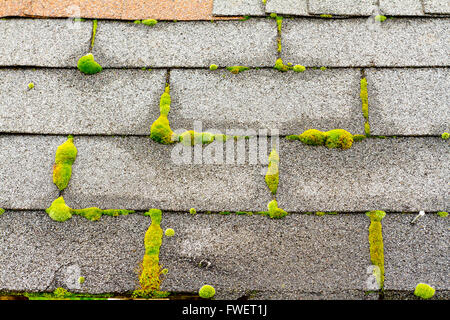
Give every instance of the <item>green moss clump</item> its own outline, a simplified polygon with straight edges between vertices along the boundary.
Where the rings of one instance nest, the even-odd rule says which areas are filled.
[[[96,207],[90,207],[92,208],[78,209],[73,209],[73,214],[76,214],[82,216],[87,219],[92,221],[96,221],[100,219],[102,215],[114,216],[115,217],[122,215],[127,215],[134,212],[135,211],[130,210],[116,209],[109,209],[103,210]]]
[[[321,14],[320,17],[323,18],[331,18],[334,17],[330,14]]]
[[[268,168],[267,172],[265,176],[265,181],[269,189],[273,195],[275,195],[277,191],[279,180],[279,156],[275,149],[275,147],[271,152],[269,156],[269,161]]]
[[[303,66],[301,65],[296,65],[293,67],[293,71],[296,72],[303,72],[307,69]]]
[[[324,145],[327,137],[325,133],[321,131],[314,129],[310,129],[303,132],[303,133],[299,135],[299,140],[303,143],[309,145],[316,145],[314,146],[320,145]]]
[[[189,214],[195,215],[197,213],[195,208],[191,208],[189,212],[191,213]]]
[[[336,129],[326,132],[326,137],[325,146],[329,148],[335,148],[348,149],[352,146],[353,140],[353,138],[352,134],[342,129]]]
[[[170,127],[168,116],[170,109],[171,100],[170,93],[170,87],[166,86],[165,90],[160,99],[160,115],[158,119],[154,121],[151,127],[151,133],[150,138],[159,143],[166,144],[171,144],[177,141],[178,139],[173,132]]]
[[[286,136],[286,139],[294,141],[295,140],[300,140],[300,139],[299,135],[290,135]]]
[[[170,294],[167,292],[160,291],[160,286],[161,282],[160,275],[164,273],[159,264],[159,253],[162,242],[163,231],[160,226],[160,224],[162,217],[162,212],[158,209],[151,209],[145,214],[150,216],[152,221],[150,226],[146,232],[144,241],[145,251],[140,271],[139,280],[140,288],[133,292],[133,297],[143,297],[147,298],[154,297],[164,297]]]
[[[212,298],[215,294],[215,288],[210,285],[205,285],[201,287],[199,291],[199,295],[201,298],[208,299]]]
[[[154,19],[146,19],[141,21],[142,23],[143,24],[148,26],[152,26],[156,25],[158,21]]]
[[[211,71],[217,70],[218,68],[218,66],[214,64],[211,64],[209,68]]]
[[[92,53],[89,53],[78,60],[77,66],[80,71],[86,74],[90,75],[95,74],[101,71],[102,71],[102,67],[94,60],[94,57]]]
[[[165,235],[169,237],[173,237],[175,234],[175,233],[174,229],[170,228],[168,228],[167,230],[166,228]]]
[[[80,276],[78,280],[79,284],[83,284],[85,281],[85,277],[81,276],[81,278]]]
[[[230,67],[225,68],[232,73],[234,74],[238,74],[239,73],[250,69],[250,68],[243,66],[234,66]]]
[[[56,289],[55,290],[53,293],[56,298],[63,298],[67,297],[71,295],[66,289],[60,287]]]
[[[57,148],[55,158],[55,163],[53,167],[53,183],[60,189],[58,190],[63,190],[67,187],[71,177],[72,171],[72,165],[76,158],[77,154],[77,150],[73,142],[73,136],[69,135],[67,141],[65,142]]]
[[[386,16],[382,15],[379,15],[375,16],[375,21],[382,22],[384,22],[387,18]]]
[[[368,120],[368,97],[367,84],[367,80],[366,78],[362,78],[360,82],[360,96],[362,103],[362,107],[363,115],[366,120]]]
[[[141,20],[135,20],[134,23],[137,24],[141,24]]]
[[[193,146],[197,144],[208,144],[214,141],[215,137],[213,134],[206,132],[198,133],[192,130],[188,131],[184,131],[179,137],[179,140],[183,145],[188,146]]]
[[[268,214],[270,218],[275,219],[279,219],[285,217],[288,213],[280,208],[278,208],[278,205],[276,200],[272,200],[268,205]]]
[[[4,214],[5,210],[6,209],[0,208],[0,215]]]
[[[445,140],[449,139],[450,135],[449,133],[445,132],[443,133],[442,133],[441,137],[443,137],[441,138]]]
[[[96,34],[98,23],[97,19],[93,20],[93,27],[91,43],[91,50],[93,49],[95,41]]]
[[[321,69],[319,70],[324,71],[328,69],[324,66],[323,66],[319,68]]]
[[[439,216],[444,218],[448,216],[448,212],[447,212],[439,211],[441,212],[437,212],[437,213]]]
[[[429,299],[434,296],[436,290],[427,284],[423,283],[419,283],[416,287],[414,293],[414,295],[424,299]]]
[[[280,58],[276,60],[275,64],[274,69],[278,70],[282,72],[286,72],[294,68],[288,65],[284,65],[283,60]]]
[[[366,212],[366,215],[370,218],[371,222],[369,228],[369,233],[370,255],[371,261],[373,265],[377,266],[380,270],[380,277],[379,282],[380,288],[383,288],[384,282],[384,250],[382,232],[382,227],[381,220],[385,217],[386,213],[383,211],[376,210],[374,211]]]
[[[53,201],[50,207],[46,209],[46,213],[50,216],[50,218],[56,221],[63,222],[71,218],[73,210],[65,204],[65,202],[62,196]]]
[[[364,125],[364,128],[366,136],[370,136],[370,125],[368,121],[366,121]]]
[[[357,135],[353,135],[353,141],[356,142],[364,140],[366,137],[367,136],[363,135],[355,134]]]
[[[31,91],[34,87],[35,86],[34,83],[32,83],[32,82],[28,84],[29,91],[30,89]]]

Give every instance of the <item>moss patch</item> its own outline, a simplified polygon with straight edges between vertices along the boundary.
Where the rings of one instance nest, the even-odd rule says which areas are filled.
[[[289,140],[300,140],[303,144],[318,146],[323,145],[329,148],[333,148],[348,149],[353,145],[353,141],[358,141],[363,140],[359,134],[356,140],[354,140],[354,136],[346,130],[342,129],[335,129],[325,132],[318,130],[314,129],[310,129],[305,131],[299,135],[290,135],[286,137]]]
[[[3,213],[4,215],[5,209],[1,208],[0,208],[0,217]]]
[[[415,295],[423,299],[429,299],[434,296],[436,290],[427,284],[423,283],[419,283],[416,287],[414,292],[414,296]]]
[[[113,295],[103,294],[96,295],[84,294],[76,294],[68,292],[65,288],[57,288],[54,292],[50,293],[24,293],[23,295],[27,297],[30,300],[106,300],[110,297]]]
[[[293,67],[291,63],[285,64],[287,65],[284,64],[282,59],[280,58],[276,60],[275,65],[273,68],[277,70],[282,72],[286,72],[290,70],[292,70],[296,72],[303,72],[307,69],[305,67],[301,65],[296,65],[294,66]]]
[[[72,165],[76,158],[77,154],[77,150],[73,142],[73,136],[69,135],[67,141],[65,142],[57,148],[55,158],[55,163],[53,167],[53,183],[57,186],[59,190],[63,190],[67,187],[71,177],[72,171]]]
[[[370,218],[371,222],[369,228],[369,235],[370,253],[371,263],[379,268],[380,272],[379,283],[380,288],[382,289],[384,284],[384,252],[382,232],[382,227],[381,220],[385,217],[386,213],[382,211],[377,210],[375,211],[366,212],[366,215]]]
[[[142,23],[143,24],[148,26],[152,26],[156,25],[158,21],[154,19],[145,19],[141,21]]]
[[[82,57],[78,60],[77,67],[80,71],[86,74],[90,75],[95,74],[102,71],[102,67],[94,60],[94,57],[92,53],[88,53],[88,54]]]
[[[31,90],[35,87],[34,82],[33,84],[32,82],[28,84],[29,91],[30,90]]]
[[[78,215],[82,216],[91,221],[96,221],[100,219],[102,215],[117,216],[122,215],[126,215],[135,212],[131,210],[115,209],[109,209],[103,210],[95,207],[82,209],[73,209],[67,206],[62,196],[52,202],[50,207],[46,209],[46,213],[55,221],[63,222],[69,219],[74,215]]]
[[[234,74],[238,74],[239,73],[250,69],[250,68],[243,66],[233,66],[225,68],[232,73]]]
[[[98,23],[97,19],[93,20],[93,27],[91,43],[91,50],[93,49],[95,41],[96,34]]]
[[[159,143],[166,144],[171,144],[178,141],[170,127],[168,118],[168,114],[170,111],[171,98],[170,95],[170,87],[166,86],[165,90],[160,99],[160,115],[158,119],[154,121],[151,127],[151,133],[150,138]]]
[[[450,135],[449,133],[445,132],[443,134],[442,132],[441,138],[445,140],[449,139]]]
[[[437,213],[439,216],[444,218],[448,216],[448,212],[447,212],[439,211],[441,212],[437,212]]]
[[[214,71],[218,69],[218,66],[214,64],[211,64],[209,68],[211,71]]]
[[[166,228],[165,235],[165,236],[169,237],[173,237],[175,234],[175,233],[174,229],[170,228],[168,228],[167,230]]]
[[[379,15],[375,16],[375,21],[382,22],[384,22],[387,18],[386,16],[382,15]]]
[[[270,154],[269,157],[269,161],[268,168],[267,172],[265,176],[265,181],[269,189],[273,195],[275,195],[277,191],[279,180],[279,156],[275,149],[273,149]]]
[[[275,219],[279,219],[284,217],[289,214],[288,213],[282,209],[278,207],[278,204],[276,200],[272,200],[268,205],[268,214],[270,218]]]
[[[205,285],[201,287],[199,291],[199,295],[201,298],[208,299],[212,298],[215,294],[215,288],[210,285]]]
[[[145,248],[145,252],[142,264],[141,265],[139,279],[140,288],[133,292],[133,297],[143,297],[147,298],[164,297],[169,296],[168,292],[160,291],[160,287],[161,281],[160,277],[163,271],[159,263],[159,253],[162,242],[163,231],[160,226],[160,224],[162,217],[162,211],[157,209],[152,209],[145,215],[150,215],[151,219],[151,224],[146,233],[144,241]]]
[[[367,84],[367,80],[368,79],[364,78],[360,80],[360,96],[362,104],[362,109],[363,115],[365,119],[365,123],[364,127],[366,136],[369,136],[370,134],[369,114],[368,95]]]

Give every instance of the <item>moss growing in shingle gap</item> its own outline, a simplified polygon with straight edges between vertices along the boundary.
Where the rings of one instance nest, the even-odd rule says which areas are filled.
[[[94,57],[92,53],[88,53],[88,54],[82,57],[78,60],[77,66],[80,71],[86,74],[90,75],[95,74],[101,71],[102,71],[102,67],[94,60]]]
[[[272,200],[268,205],[268,214],[270,218],[275,219],[279,219],[285,217],[288,213],[280,208],[279,208],[276,200]]]
[[[334,17],[330,14],[321,14],[320,17],[323,18],[331,18]]]
[[[162,269],[159,263],[159,253],[162,242],[163,231],[160,226],[160,224],[162,217],[162,211],[157,209],[153,209],[146,214],[151,216],[151,224],[146,233],[144,241],[145,248],[145,252],[139,275],[139,280],[140,288],[133,292],[133,297],[142,297],[146,298],[165,297],[170,294],[167,292],[160,291],[160,287],[161,281],[160,276],[163,274]]]
[[[363,78],[360,82],[360,96],[362,104],[362,109],[363,115],[365,119],[365,123],[364,127],[366,136],[370,136],[369,112],[368,97],[367,82],[367,78]]]
[[[280,58],[278,59],[277,59],[273,68],[282,72],[286,72],[290,70],[292,70],[296,72],[303,72],[307,69],[304,66],[300,65],[298,65],[292,66],[292,63],[284,64],[282,59]]]
[[[269,156],[269,161],[268,168],[267,172],[265,176],[265,181],[269,189],[273,195],[275,195],[277,191],[279,180],[279,156],[275,149],[275,147],[271,152]]]
[[[442,132],[441,138],[445,140],[449,139],[450,135],[449,133],[445,132],[443,134]]]
[[[193,215],[195,215],[197,213],[195,208],[191,208],[190,210],[190,214]]]
[[[215,288],[210,285],[205,285],[201,287],[199,291],[199,295],[201,298],[208,299],[212,298],[215,294]]]
[[[439,216],[444,218],[448,216],[448,212],[440,211],[441,212],[437,212],[437,213]]]
[[[77,154],[77,150],[73,142],[73,136],[69,135],[67,141],[65,142],[57,148],[55,158],[55,163],[53,166],[53,183],[57,186],[59,190],[63,190],[67,187],[71,177],[72,171],[72,165],[76,158]]]
[[[184,131],[179,137],[179,140],[183,145],[188,146],[193,146],[197,144],[208,144],[214,141],[215,137],[213,134],[207,132],[203,132],[199,133],[192,130],[188,131]]]
[[[423,283],[419,283],[416,287],[414,292],[414,296],[415,295],[423,299],[429,299],[434,296],[436,290],[427,284]]]
[[[378,15],[374,17],[375,21],[382,22],[384,22],[387,18],[386,16],[382,15]]]
[[[293,67],[293,71],[296,72],[303,72],[307,69],[303,66],[301,65],[296,65]]]
[[[96,34],[98,23],[97,19],[93,20],[93,27],[91,43],[91,50],[93,49],[95,41]]]
[[[369,235],[370,253],[371,263],[379,268],[380,272],[379,286],[382,290],[384,283],[384,253],[382,231],[382,227],[381,220],[385,217],[386,213],[383,211],[376,210],[374,211],[366,212],[366,215],[370,218],[371,222],[369,228]]]
[[[1,208],[0,209],[0,215],[2,215],[5,211],[5,209]]]
[[[218,66],[214,64],[211,64],[209,68],[211,71],[217,70],[218,68]]]
[[[161,96],[160,101],[160,115],[158,119],[154,121],[151,127],[151,133],[150,138],[159,143],[166,144],[171,144],[178,141],[178,136],[177,138],[171,129],[168,118],[168,114],[170,111],[171,98],[170,95],[170,87],[167,85],[164,92]]]
[[[281,33],[282,25],[282,23],[283,17],[279,16],[275,13],[271,13],[269,18],[276,19],[277,27],[278,32]]]
[[[82,216],[87,219],[92,221],[96,221],[100,219],[102,215],[117,216],[122,215],[126,215],[135,212],[131,210],[115,209],[110,209],[102,210],[96,207],[81,209],[73,209],[67,206],[62,196],[52,202],[51,206],[45,210],[52,219],[56,221],[63,222],[69,219],[74,215],[78,215]]]
[[[315,215],[319,216],[330,215],[337,215],[338,213],[334,211],[332,212],[325,212],[317,211],[319,212],[315,212]]]
[[[232,66],[230,67],[226,67],[227,70],[234,74],[238,74],[239,73],[250,69],[250,68],[243,66]]]
[[[29,90],[32,90],[35,86],[33,82],[29,83],[28,86]]]
[[[353,145],[353,141],[361,141],[364,137],[361,135],[357,135],[355,140],[353,135],[347,131],[343,129],[335,129],[325,132],[319,130],[313,129],[309,129],[298,135],[290,135],[286,137],[289,140],[300,140],[303,144],[318,146],[323,145],[329,148],[333,148],[348,149]]]
[[[277,51],[280,52],[281,52],[282,48],[281,41],[281,39],[277,39]]]
[[[79,284],[83,284],[85,281],[85,277],[81,276],[81,278],[80,276],[78,280]]]
[[[141,21],[141,23],[148,26],[152,26],[156,25],[158,21],[154,19],[145,19]]]

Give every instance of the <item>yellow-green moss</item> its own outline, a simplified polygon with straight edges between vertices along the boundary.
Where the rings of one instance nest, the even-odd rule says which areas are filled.
[[[73,142],[73,136],[69,135],[67,141],[65,142],[57,148],[55,158],[55,163],[53,167],[53,181],[55,185],[60,189],[58,190],[63,190],[67,187],[71,177],[72,171],[72,165],[76,158],[77,154],[77,150]]]
[[[321,14],[320,17],[323,18],[331,18],[334,17],[330,14]]]
[[[369,235],[370,253],[371,263],[379,268],[380,272],[379,286],[383,289],[384,281],[384,252],[382,232],[382,227],[381,220],[385,217],[386,213],[383,211],[376,210],[374,211],[366,212],[366,215],[370,218],[371,222],[369,228]]]
[[[333,148],[348,149],[352,146],[354,140],[352,134],[347,131],[343,129],[335,129],[325,132],[319,130],[313,129],[309,129],[298,135],[290,135],[286,137],[289,140],[300,140],[303,144],[318,146],[323,145],[329,148]],[[359,136],[355,141],[359,141],[363,139]]]
[[[218,68],[218,66],[214,64],[211,64],[209,68],[211,71],[217,70]]]
[[[366,136],[370,136],[370,125],[368,121],[366,121],[364,125],[364,128]]]
[[[102,67],[94,60],[94,57],[92,53],[89,53],[78,60],[77,66],[80,71],[86,74],[90,75],[95,74],[101,71],[102,71]]]
[[[305,144],[310,145],[316,145],[314,146],[320,145],[324,145],[327,137],[325,132],[320,131],[315,129],[310,129],[303,132],[303,133],[299,135],[299,140]]]
[[[93,49],[95,41],[96,34],[98,23],[97,19],[93,20],[93,27],[91,43],[91,50]]]
[[[5,211],[5,209],[1,208],[0,209],[0,215],[2,215]]]
[[[276,200],[272,200],[268,205],[268,214],[270,218],[275,219],[279,219],[285,217],[288,213],[282,209],[278,207],[277,201]]]
[[[301,65],[296,65],[293,67],[293,71],[296,72],[303,72],[307,69],[303,66]]]
[[[277,51],[280,52],[281,52],[282,48],[281,41],[281,39],[277,39]]]
[[[384,22],[387,18],[386,16],[382,15],[379,15],[375,16],[375,21],[382,22]]]
[[[199,133],[192,130],[188,131],[184,131],[179,137],[179,140],[183,145],[188,146],[192,146],[198,144],[208,144],[214,141],[215,137],[213,134],[206,132]]]
[[[83,284],[85,281],[85,277],[81,276],[81,278],[80,276],[78,280],[79,284]]]
[[[250,69],[250,68],[243,66],[233,66],[225,68],[232,73],[234,74],[238,74],[239,73]]]
[[[281,16],[279,16],[275,13],[271,13],[270,16],[270,18],[276,19],[277,27],[278,32],[281,33],[282,27],[282,23],[283,17]]]
[[[195,215],[197,213],[195,208],[191,208],[190,210],[190,214]]]
[[[328,69],[324,66],[323,66],[319,68],[321,69],[319,70],[324,71]]]
[[[368,99],[367,82],[366,78],[362,78],[360,82],[360,96],[362,103],[362,107],[363,115],[366,120],[368,120],[369,115],[368,112]]]
[[[175,234],[175,233],[174,229],[170,228],[168,228],[167,230],[166,228],[165,235],[165,236],[169,237],[173,237]]]
[[[269,189],[273,195],[275,195],[277,191],[279,180],[279,156],[275,149],[273,149],[270,154],[269,157],[269,161],[268,168],[267,172],[265,176],[265,181]]]
[[[437,212],[437,213],[439,216],[444,218],[448,216],[448,212],[447,212],[439,211],[441,212]]]
[[[161,210],[155,209],[147,211],[146,215],[150,215],[151,219],[151,224],[146,233],[144,241],[145,251],[140,270],[139,279],[140,288],[133,292],[133,297],[144,297],[148,298],[157,297],[163,297],[168,295],[169,293],[160,291],[160,287],[161,281],[160,276],[163,274],[162,269],[159,263],[159,253],[162,242],[163,231],[160,226],[160,223],[162,218],[162,214]]]
[[[156,25],[158,21],[154,19],[144,19],[146,20],[142,20],[141,23],[148,26],[152,26]]]
[[[56,221],[63,222],[71,218],[73,214],[82,216],[91,221],[96,221],[100,219],[102,215],[117,216],[122,215],[126,215],[135,212],[131,210],[111,209],[102,210],[96,207],[81,209],[73,209],[67,206],[62,196],[52,202],[51,206],[45,210],[52,219]]]
[[[419,283],[416,287],[414,293],[414,295],[424,299],[429,299],[434,296],[436,290],[427,284],[423,283]]]
[[[449,139],[450,135],[449,133],[445,132],[443,134],[442,132],[441,138],[445,140]]]
[[[284,72],[288,71],[289,70],[293,68],[288,65],[284,65],[283,60],[280,58],[276,60],[275,64],[274,69]]]
[[[60,298],[64,298],[70,295],[70,293],[65,289],[60,287],[56,289],[55,289],[53,293],[55,297]]]
[[[201,287],[199,291],[199,295],[201,298],[208,299],[212,298],[215,294],[215,288],[210,285],[205,285]]]
[[[34,82],[33,84],[32,82],[28,84],[28,87],[31,91],[33,89],[35,85],[34,86]]]
[[[150,138],[159,143],[166,144],[172,144],[178,140],[171,129],[169,124],[168,115],[170,111],[171,98],[170,95],[170,87],[166,86],[165,90],[160,99],[160,115],[158,119],[154,121],[151,127],[151,133]]]

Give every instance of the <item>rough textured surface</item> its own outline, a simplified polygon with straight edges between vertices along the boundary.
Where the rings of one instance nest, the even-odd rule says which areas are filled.
[[[371,129],[371,134],[380,135],[435,135],[439,136],[444,132],[449,132],[450,114],[446,101],[450,101],[450,74],[448,69],[434,68],[436,69],[369,69],[365,71],[368,83],[369,99],[369,113]]]
[[[88,52],[92,31],[92,22],[87,21],[77,23],[70,20],[51,20],[29,19],[7,19],[5,20],[0,20],[0,66],[34,66],[57,67],[75,67],[79,58]]]
[[[208,67],[212,64],[227,66],[237,65],[254,66],[265,66],[274,64],[276,57],[276,40],[277,32],[275,20],[269,19],[255,19],[244,21],[212,22],[190,22],[166,23],[162,22],[152,27],[130,23],[101,21],[98,26],[95,46],[93,52],[100,64],[105,67],[143,67],[147,66],[160,67]]]
[[[92,76],[86,76],[77,70],[57,69],[20,70],[8,69],[1,69],[0,74],[0,132],[11,132],[51,134],[138,134],[149,135],[151,122],[160,114],[151,112],[154,106],[158,106],[160,96],[164,89],[166,78],[166,71],[162,70],[145,71],[141,70],[107,70]],[[34,83],[34,88],[30,91],[27,86],[30,82]]]
[[[14,16],[18,16],[22,14],[23,14],[24,9],[28,7],[30,4],[32,0],[15,0],[13,1],[10,0],[6,1],[1,1],[0,4],[0,17]]]
[[[380,0],[380,9],[383,14],[392,15],[410,15],[414,16],[418,15],[422,15],[424,14],[422,5],[421,0]]]
[[[448,141],[437,138],[391,138],[387,139],[368,139],[354,144],[351,149],[343,151],[304,145],[297,141],[281,141],[279,153],[280,157],[280,181],[277,193],[278,205],[286,211],[309,211],[313,210],[328,211],[355,211],[380,210],[399,212],[424,210],[431,211],[440,211],[448,207],[449,201],[446,187],[449,174],[449,167],[444,165],[449,155]]]
[[[187,151],[194,148],[185,148],[180,144],[169,146],[158,144],[145,137],[140,138],[126,137],[122,138],[106,137],[75,137],[75,143],[78,149],[77,159],[73,167],[71,183],[64,193],[66,203],[73,208],[78,208],[94,206],[145,210],[152,207],[168,210],[188,210],[193,207],[200,211],[208,210],[213,211],[265,210],[270,199],[270,195],[264,182],[264,177],[260,165],[250,165],[247,161],[228,163],[221,157],[216,160],[212,159],[208,165],[206,158],[209,152],[219,146],[225,156],[229,150],[235,150],[227,143],[225,152],[223,143],[214,143],[203,149],[205,158],[199,165],[196,160],[186,156]],[[186,159],[192,164],[180,163]]]
[[[307,8],[307,0],[267,0],[265,9],[267,13],[287,14],[292,15],[297,15],[304,16],[309,15]]]
[[[448,51],[450,40],[448,30],[450,23],[449,19],[389,19],[381,23],[377,23],[372,19],[297,19],[291,20],[287,19],[283,22],[282,45],[282,59],[307,66],[446,66],[450,64]],[[414,50],[410,50],[413,46]]]
[[[423,2],[424,10],[426,13],[437,14],[450,14],[450,2],[447,0],[422,0]]]
[[[168,227],[175,228],[177,235],[164,241],[160,254],[160,262],[170,270],[163,283],[163,289],[179,291],[195,291],[205,283],[213,285],[218,291],[231,289],[238,292],[243,292],[247,290],[270,291],[281,293],[307,288],[312,292],[320,293],[326,297],[328,292],[334,292],[338,290],[365,290],[367,268],[370,264],[369,256],[368,231],[369,219],[363,215],[343,215],[322,217],[305,215],[290,215],[281,220],[272,220],[266,217],[258,216],[188,215],[164,215],[161,225],[163,229]]]
[[[309,69],[303,73],[290,72],[284,73],[274,70],[249,70],[236,75],[224,70],[172,70],[170,75],[172,100],[172,108],[169,117],[172,128],[190,130],[193,126],[194,121],[201,121],[204,130],[216,129],[224,133],[226,129],[253,129],[256,135],[258,129],[277,129],[282,135],[299,134],[305,130],[314,128],[325,131],[339,127],[354,133],[362,133],[363,125],[361,113],[360,88],[360,70],[344,69],[323,71]],[[157,104],[153,107],[157,111]]]
[[[332,0],[308,0],[310,13],[315,14],[325,14],[348,15],[371,15],[374,8],[376,8],[376,0],[342,0],[338,1]]]
[[[261,16],[265,15],[264,5],[262,0],[213,0],[213,15],[222,16],[236,16],[241,15]]]
[[[417,283],[426,283],[437,290],[445,290],[450,287],[450,283],[448,277],[450,270],[448,261],[449,255],[449,247],[448,243],[449,231],[449,222],[448,218],[443,218],[434,213],[429,213],[419,219],[415,224],[411,224],[411,222],[417,214],[388,214],[383,220],[383,230],[385,265],[385,290],[407,290],[413,293]],[[447,200],[447,210],[449,204]]]
[[[58,195],[58,189],[52,182],[52,167],[54,163],[56,148],[66,140],[66,137],[24,136],[16,136],[0,135],[0,179],[0,208],[21,209],[36,209],[47,208]]]
[[[0,217],[0,280],[0,290],[41,292],[54,290],[58,287],[63,287],[72,292],[100,293],[132,291],[137,288],[138,282],[137,270],[144,254],[144,235],[151,222],[150,218],[137,214],[115,217],[103,216],[100,221],[92,222],[82,217],[76,216],[61,224],[50,219],[44,211],[34,212],[8,211]],[[81,276],[85,276],[85,282],[78,287],[77,279]]]

